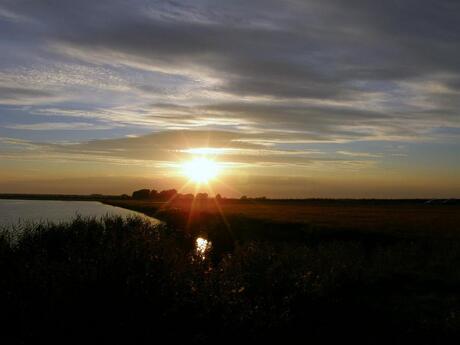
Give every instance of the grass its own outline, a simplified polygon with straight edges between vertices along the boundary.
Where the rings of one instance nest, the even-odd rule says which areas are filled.
[[[350,340],[359,344],[417,343],[428,344],[453,342],[460,340],[460,236],[435,237],[430,233],[398,232],[324,228],[250,218],[235,214],[226,219],[231,232],[215,214],[202,213],[186,231],[188,213],[176,209],[167,211],[162,217],[176,220],[156,226],[136,218],[125,219],[117,217],[100,219],[78,218],[66,224],[31,225],[13,239],[7,230],[0,234],[0,268],[2,275],[0,282],[0,342],[7,344],[65,343],[76,344],[91,341],[115,344],[180,343],[231,343],[250,340],[290,342],[298,337],[312,343]],[[202,232],[212,240],[214,250],[204,258],[195,251],[195,236]]]
[[[221,212],[227,217],[240,217],[273,223],[288,223],[301,224],[324,229],[340,229],[385,232],[403,232],[430,233],[439,236],[460,232],[460,205],[427,205],[417,200],[309,200],[274,200],[258,201],[222,200],[217,205],[213,198],[205,202],[174,201],[169,204],[146,200],[105,200],[104,202],[113,205],[135,210],[162,218],[172,212],[174,219],[179,212],[188,216],[191,212],[196,219],[199,214],[219,216]]]

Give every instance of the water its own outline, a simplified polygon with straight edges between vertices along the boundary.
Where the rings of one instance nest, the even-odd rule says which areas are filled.
[[[12,225],[25,224],[32,222],[63,222],[70,221],[78,215],[85,217],[102,217],[108,215],[125,216],[139,216],[155,223],[161,222],[154,218],[146,216],[138,212],[103,204],[95,201],[59,201],[37,200],[0,200],[0,227],[7,227]]]
[[[0,199],[0,229],[15,226],[15,229],[22,229],[21,225],[26,225],[30,223],[47,222],[52,222],[57,223],[70,221],[78,215],[85,217],[94,217],[98,218],[110,215],[126,217],[135,216],[143,218],[155,224],[161,223],[158,219],[146,216],[141,213],[121,208],[103,204],[95,201],[59,201],[37,200],[22,200]],[[195,244],[195,251],[198,256],[205,259],[212,245],[206,238],[198,237]]]
[[[212,244],[211,242],[206,239],[201,237],[197,237],[195,243],[195,250],[197,255],[204,259],[205,259],[207,254],[211,248]]]

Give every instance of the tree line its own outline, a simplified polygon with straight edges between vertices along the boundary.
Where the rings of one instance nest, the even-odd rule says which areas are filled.
[[[206,193],[198,193],[195,195],[191,193],[184,194],[180,193],[175,189],[169,189],[160,191],[147,189],[141,189],[133,192],[131,198],[134,199],[147,199],[160,201],[179,200],[206,200],[211,197]],[[239,199],[243,201],[263,201],[268,200],[265,196],[257,197],[249,197],[243,194]],[[231,200],[227,198],[220,195],[222,194],[217,194],[213,197],[217,200]],[[126,199],[130,197],[126,195]]]
[[[184,194],[178,193],[177,189],[170,189],[159,191],[152,189],[153,190],[145,189],[141,189],[133,192],[132,195],[132,199],[149,199],[162,201],[166,201],[174,199],[185,200],[194,200],[192,199],[205,200],[209,198],[208,193],[198,193],[195,195],[191,193]],[[214,197],[217,199],[222,199],[222,195],[218,194]]]

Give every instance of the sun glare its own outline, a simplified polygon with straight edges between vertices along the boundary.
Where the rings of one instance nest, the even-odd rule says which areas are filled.
[[[182,167],[185,175],[193,181],[197,183],[205,183],[214,178],[218,175],[220,169],[218,164],[212,160],[204,157],[200,157],[184,163]]]

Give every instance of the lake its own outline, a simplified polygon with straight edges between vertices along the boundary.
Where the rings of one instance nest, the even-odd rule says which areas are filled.
[[[78,215],[85,217],[102,217],[108,215],[125,216],[137,216],[145,218],[155,223],[160,221],[154,218],[146,216],[138,212],[103,204],[95,201],[66,201],[32,200],[6,200],[0,200],[0,227],[7,227],[12,225],[25,224],[32,222],[63,222],[68,221],[74,218]]]

